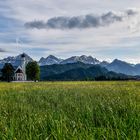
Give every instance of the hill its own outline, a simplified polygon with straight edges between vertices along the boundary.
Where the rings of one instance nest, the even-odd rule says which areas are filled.
[[[113,72],[108,71],[106,68],[102,67],[99,65],[89,65],[82,63],[75,63],[71,64],[55,65],[50,66],[42,67],[41,68],[41,80],[62,81],[73,81],[86,80],[122,80],[132,78],[132,77],[122,74],[120,74]]]
[[[41,75],[40,76],[41,80],[45,80],[49,77],[47,76],[58,74],[60,74],[67,71],[78,68],[85,68],[83,69],[91,67],[93,65],[87,64],[83,64],[85,63],[77,62],[79,63],[65,64],[56,64],[52,65],[40,66],[40,71]]]

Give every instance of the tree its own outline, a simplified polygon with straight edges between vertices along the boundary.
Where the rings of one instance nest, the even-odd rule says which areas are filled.
[[[1,72],[2,72],[2,79],[5,81],[9,82],[13,80],[14,73],[14,69],[12,65],[9,63],[5,63],[5,64]]]
[[[27,79],[30,80],[36,81],[40,79],[40,68],[36,61],[32,61],[34,62],[29,62],[26,67],[26,69]]]

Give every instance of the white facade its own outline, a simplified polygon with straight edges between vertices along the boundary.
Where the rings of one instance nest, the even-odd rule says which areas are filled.
[[[15,71],[14,80],[17,81],[26,81],[26,75],[23,71],[21,67],[19,66]]]

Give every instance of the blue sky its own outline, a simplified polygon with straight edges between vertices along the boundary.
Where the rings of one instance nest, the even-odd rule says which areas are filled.
[[[66,58],[75,55],[91,55],[96,58],[100,60],[105,60],[110,61],[116,58],[124,60],[129,62],[136,63],[140,63],[140,4],[139,0],[116,0],[101,0],[103,1],[95,0],[74,0],[74,2],[70,0],[23,0],[25,1],[17,0],[0,0],[0,59],[9,56],[9,55],[14,56],[20,53],[24,52],[28,54],[32,57],[37,60],[41,57],[46,57],[51,54],[62,58]]]

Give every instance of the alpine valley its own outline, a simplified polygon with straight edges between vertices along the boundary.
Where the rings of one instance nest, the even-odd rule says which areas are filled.
[[[106,80],[118,80],[135,79],[139,79],[140,75],[140,64],[131,64],[121,60],[116,59],[111,62],[111,63],[104,61],[99,61],[98,59],[94,58],[91,56],[81,55],[83,56],[73,56],[69,58],[65,59],[58,58],[52,55],[47,56],[46,58],[42,57],[38,62],[38,63],[40,67],[40,79],[43,80],[51,80],[51,81],[55,80],[59,81],[60,80]],[[10,63],[14,66],[16,67],[21,57],[21,53],[20,55],[13,57],[10,56],[1,60],[0,61],[0,69],[2,69],[5,63]],[[31,57],[26,54],[25,55],[26,62],[33,61]]]

